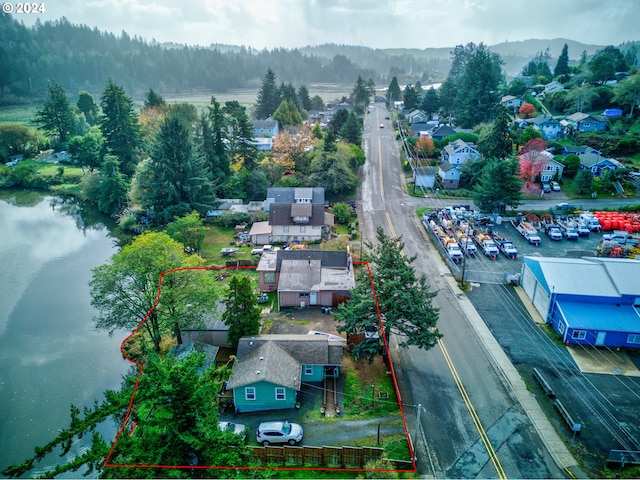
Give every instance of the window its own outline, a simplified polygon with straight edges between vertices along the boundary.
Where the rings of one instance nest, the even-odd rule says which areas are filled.
[[[275,390],[275,399],[278,400],[286,400],[286,393],[285,388],[280,387],[276,387]]]
[[[304,292],[299,294],[299,298],[309,298],[310,296],[311,295],[307,292]]]
[[[285,233],[289,233],[289,226],[284,226],[283,228],[283,232]]]
[[[563,334],[566,328],[566,327],[565,323],[561,321],[561,322],[558,323],[558,330],[560,334]]]
[[[629,334],[628,336],[627,343],[640,344],[640,334]]]
[[[312,375],[313,373],[313,367],[311,366],[305,366],[304,369],[304,374],[307,375]]]
[[[245,387],[245,399],[248,400],[256,400],[256,392],[255,387]]]
[[[300,233],[305,233],[306,229],[306,227],[304,226],[300,226]]]
[[[264,272],[263,277],[264,283],[275,283],[276,279],[276,273],[274,272]]]
[[[572,333],[572,338],[577,339],[585,339],[586,337],[586,331],[582,330],[574,330]]]

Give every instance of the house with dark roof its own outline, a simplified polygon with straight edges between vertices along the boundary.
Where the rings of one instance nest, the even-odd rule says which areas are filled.
[[[218,300],[213,309],[204,314],[201,325],[195,327],[183,328],[179,330],[183,343],[194,342],[198,342],[219,347],[227,347],[232,346],[227,342],[229,327],[222,319],[223,315],[226,309],[224,302]]]
[[[441,140],[448,136],[455,135],[453,134],[457,133],[455,129],[448,125],[443,124],[436,127],[431,130],[430,136],[435,140]]]
[[[236,413],[240,413],[295,408],[297,395],[303,384],[322,383],[326,377],[339,377],[339,367],[343,366],[343,342],[329,339],[325,336],[284,334],[282,335],[266,335],[246,336],[241,338],[238,345],[235,365],[226,387],[233,392],[234,405]]]
[[[561,337],[563,343],[615,348],[621,347],[640,348],[640,261],[629,259],[617,259],[597,257],[579,258],[524,257],[521,275],[521,286],[544,321],[552,326]]]
[[[573,146],[567,145],[562,147],[562,155],[567,155],[574,154],[579,156],[584,154],[589,153],[597,155],[601,155],[601,152],[591,147],[582,145],[583,146]]]
[[[264,205],[264,210],[269,212],[269,208],[272,203],[307,204],[325,204],[325,194],[324,187],[273,187],[267,189],[266,199]]]
[[[348,251],[310,250],[277,250],[263,252],[256,270],[259,276],[259,287],[261,291],[277,291],[279,307],[300,307],[319,306],[334,307],[349,298],[351,290],[355,287],[355,278],[351,256]]]
[[[322,240],[323,236],[329,232],[334,223],[334,215],[326,211],[323,204],[296,203],[272,203],[269,209],[269,218],[268,222],[271,229],[271,234],[270,243],[286,243],[308,241],[317,241]]]

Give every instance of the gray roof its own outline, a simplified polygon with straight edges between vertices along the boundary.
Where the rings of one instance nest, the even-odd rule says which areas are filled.
[[[309,257],[313,260],[318,260],[324,268],[347,268],[349,261],[349,257],[347,251],[314,250],[280,250],[276,252],[277,254],[277,263],[276,267],[279,272],[283,260],[302,260],[307,261]]]
[[[289,203],[271,203],[269,211],[269,225],[293,225],[297,223],[292,220],[292,206],[297,204]],[[309,217],[309,221],[304,223],[305,225],[316,226],[321,226],[326,224],[325,219],[325,215],[324,204],[316,203],[310,205],[311,207],[311,215],[303,215]],[[303,206],[309,206],[309,204],[303,204]]]
[[[608,159],[605,157],[589,152],[579,155],[580,159],[580,165],[585,167],[589,167]]]
[[[454,168],[457,168],[448,162],[442,162],[439,166],[440,169],[445,172]]]
[[[307,260],[282,260],[280,268],[281,273],[278,284],[278,290],[297,291],[302,291],[306,292],[314,290],[318,291],[321,283],[321,262],[318,260],[305,259]]]
[[[235,388],[261,381],[266,381],[298,390],[300,386],[301,369],[302,365],[330,365],[339,366],[343,364],[341,342],[330,342],[327,337],[298,334],[276,334],[274,335],[259,335],[242,337],[239,342],[237,352],[237,362],[228,383],[227,388]]]
[[[312,198],[311,203],[324,205],[325,200],[324,189],[323,187],[300,188],[287,187],[267,188],[267,201],[274,203],[294,203],[296,198],[300,198],[302,193],[308,195],[310,189],[311,195],[303,198]]]
[[[545,289],[550,293],[577,295],[583,297],[619,297],[623,295],[640,295],[640,262],[636,260],[587,257],[580,259],[545,257],[526,257],[527,262],[537,263],[544,277]]]
[[[297,204],[295,203],[290,205],[290,217],[312,217],[312,204],[301,203]]]
[[[276,120],[270,119],[266,119],[268,120],[254,120],[252,123],[253,128],[275,128],[278,122]]]
[[[435,176],[436,172],[435,168],[431,167],[417,167],[415,170],[416,176]]]
[[[533,118],[527,119],[526,122],[529,123],[534,124],[539,126],[545,124],[554,124],[559,125],[559,121],[552,117],[553,116],[544,115],[540,115]]]
[[[201,342],[187,342],[187,343],[176,345],[170,351],[173,356],[180,360],[186,360],[189,355],[193,353],[205,353],[205,360],[203,366],[199,370],[200,375],[211,366],[215,364],[215,359],[218,353],[219,347]]]
[[[440,125],[432,130],[431,135],[434,136],[440,136],[444,138],[444,137],[452,135],[456,133],[457,133],[455,129],[447,125]]]

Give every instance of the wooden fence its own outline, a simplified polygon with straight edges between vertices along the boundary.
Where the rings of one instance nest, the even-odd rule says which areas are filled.
[[[297,466],[310,465],[341,468],[363,468],[367,462],[381,459],[385,449],[376,447],[326,446],[319,447],[313,446],[269,446],[265,447],[253,447],[253,458],[257,463],[268,464],[275,464],[291,466]],[[410,466],[412,462],[407,462]]]

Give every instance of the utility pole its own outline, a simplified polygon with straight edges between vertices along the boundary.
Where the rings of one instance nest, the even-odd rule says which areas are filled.
[[[422,406],[423,405],[419,404],[417,406],[417,414],[416,425],[415,434],[413,442],[413,449],[414,461],[417,461],[417,448],[418,438],[420,427],[420,418]]]

